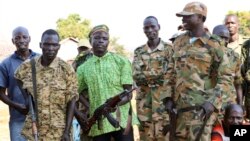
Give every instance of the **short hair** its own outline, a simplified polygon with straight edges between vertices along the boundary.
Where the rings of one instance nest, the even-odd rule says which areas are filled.
[[[144,21],[145,23],[145,20],[150,19],[152,18],[156,20],[157,24],[158,23],[158,19],[154,16],[149,16],[145,18]]]
[[[43,40],[43,37],[46,35],[57,35],[60,42],[60,37],[57,31],[53,29],[49,29],[45,31],[44,31],[42,35],[41,40]]]
[[[243,115],[244,113],[244,109],[241,105],[237,104],[231,104],[227,106],[226,105],[225,112],[225,118],[227,118],[229,114],[232,110],[232,109],[237,108],[238,108],[242,109]]]
[[[25,31],[29,36],[29,32],[28,29],[22,26],[19,26],[15,28],[12,32],[12,36],[13,38],[14,34],[16,34],[17,31],[21,30]]]
[[[235,17],[235,18],[238,24],[239,22],[239,20],[237,15],[235,14],[229,14],[225,16],[224,22],[225,24],[226,19],[229,17]]]

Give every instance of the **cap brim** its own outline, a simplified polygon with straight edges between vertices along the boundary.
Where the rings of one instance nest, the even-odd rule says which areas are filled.
[[[195,14],[196,13],[191,12],[184,11],[177,13],[176,14],[177,17],[187,16]]]

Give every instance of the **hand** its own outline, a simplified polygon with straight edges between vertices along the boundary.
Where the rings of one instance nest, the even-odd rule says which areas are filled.
[[[70,136],[68,132],[64,132],[62,137],[61,141],[70,141]]]
[[[166,111],[169,113],[173,111],[174,105],[174,103],[172,99],[171,98],[167,98],[165,99],[164,99],[163,103],[164,103]]]
[[[202,119],[205,120],[209,118],[212,113],[213,113],[215,109],[213,105],[209,102],[205,101],[201,106],[203,110],[203,111],[201,115]]]
[[[29,110],[27,106],[23,104],[17,104],[17,110],[23,114],[26,115],[28,114]]]

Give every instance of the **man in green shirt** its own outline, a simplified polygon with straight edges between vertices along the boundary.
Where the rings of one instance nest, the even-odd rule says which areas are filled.
[[[100,25],[93,28],[89,34],[90,42],[92,46],[94,55],[85,63],[78,67],[77,72],[79,87],[78,92],[84,95],[88,94],[89,98],[89,108],[90,116],[92,116],[96,108],[103,104],[108,99],[120,93],[125,90],[131,90],[133,81],[131,64],[128,59],[116,54],[106,51],[109,43],[109,28],[105,25]],[[115,118],[119,121],[121,128],[115,128],[108,122],[107,118],[102,119],[102,126],[99,131],[97,124],[93,125],[88,135],[93,137],[93,141],[110,141],[112,136],[115,141],[133,141],[133,132],[132,128],[131,123],[128,122],[130,118],[129,113],[130,105],[128,101],[132,98],[130,97],[119,103],[120,106],[117,108],[115,113],[112,113]],[[132,120],[132,122],[136,120]],[[135,118],[134,116],[131,117]]]

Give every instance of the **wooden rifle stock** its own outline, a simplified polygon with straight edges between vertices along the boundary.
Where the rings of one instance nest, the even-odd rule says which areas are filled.
[[[36,122],[37,119],[35,111],[33,106],[33,102],[31,94],[27,94],[30,96],[28,96],[29,100],[29,110],[31,115],[32,123],[32,131],[34,138],[35,141],[38,141],[38,137],[37,122],[36,124],[37,120]]]

